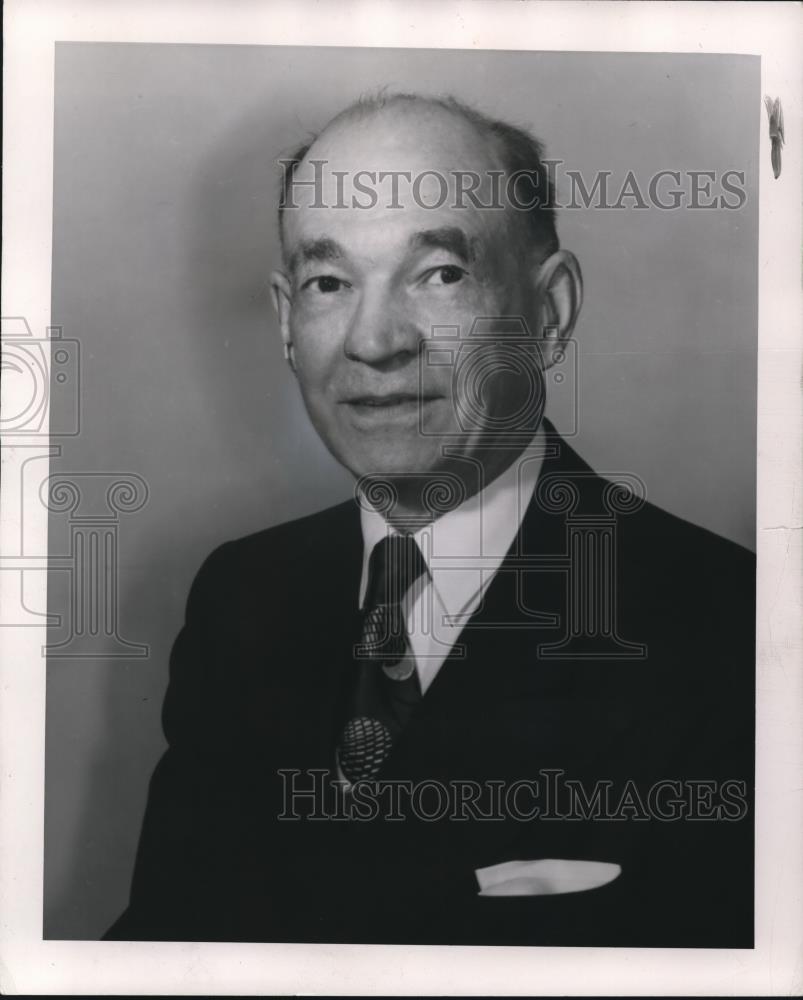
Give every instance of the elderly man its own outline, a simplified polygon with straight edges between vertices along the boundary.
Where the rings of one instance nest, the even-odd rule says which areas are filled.
[[[287,359],[318,435],[356,480],[354,501],[222,546],[207,559],[192,588],[183,629],[174,647],[163,721],[169,747],[153,776],[128,909],[106,936],[116,939],[751,947],[752,941],[753,560],[749,552],[646,504],[634,476],[628,489],[594,474],[543,418],[546,373],[573,332],[582,300],[581,269],[557,239],[550,183],[538,143],[524,132],[450,100],[396,94],[358,103],[337,116],[310,145],[285,162],[280,213],[283,265],[270,279]]]

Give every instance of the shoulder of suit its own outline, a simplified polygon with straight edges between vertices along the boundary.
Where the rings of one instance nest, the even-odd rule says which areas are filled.
[[[718,647],[752,645],[751,630],[755,615],[756,555],[740,545],[648,503],[635,513],[621,516],[617,525],[615,543],[618,581],[623,600],[632,609],[642,609],[644,615],[657,614],[674,619],[688,636],[706,637]]]
[[[357,549],[361,552],[361,533],[359,511],[355,503],[350,500],[321,511],[267,528],[223,543],[209,554],[198,576],[238,575],[255,572],[269,574],[277,572],[286,573],[295,568],[303,567],[312,559],[323,562],[332,560]]]
[[[731,573],[734,577],[733,582],[742,581],[755,573],[755,554],[742,546],[646,501],[627,514],[628,503],[622,498],[623,512],[615,515],[617,554],[634,565],[643,564],[647,572],[654,574],[662,564],[679,569],[684,566],[695,571],[701,579],[707,575],[725,579]],[[565,480],[574,485],[578,492],[577,514],[597,516],[610,512],[603,499],[612,487],[616,494],[615,479],[593,470],[564,439],[556,437],[554,427],[548,426],[557,444],[557,455],[544,463],[536,497],[549,491],[549,482],[559,492]]]
[[[690,558],[699,566],[717,564],[723,569],[727,567],[736,570],[755,571],[755,554],[747,548],[712,531],[671,513],[646,501],[642,508],[633,514],[624,514],[619,518],[623,531],[632,536],[632,541],[638,545],[646,558],[660,549],[676,559]]]

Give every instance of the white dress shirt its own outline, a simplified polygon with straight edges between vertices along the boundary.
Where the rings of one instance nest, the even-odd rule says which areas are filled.
[[[545,438],[540,430],[530,446],[500,475],[478,493],[415,532],[413,536],[421,551],[428,570],[408,590],[402,603],[408,635],[408,652],[414,658],[422,692],[426,692],[458,639],[460,631],[480,604],[483,595],[504,559],[514,540],[531,499],[542,463]],[[396,531],[381,514],[363,502],[361,509],[361,522],[364,545],[359,602],[363,607],[367,588],[369,559],[374,547],[383,537]]]

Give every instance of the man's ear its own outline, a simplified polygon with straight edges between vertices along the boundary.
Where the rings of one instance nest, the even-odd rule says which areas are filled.
[[[555,363],[554,354],[559,351],[562,343],[572,335],[581,309],[583,297],[583,278],[578,261],[572,252],[561,249],[552,254],[537,267],[534,276],[534,297],[539,309],[538,322],[538,335],[540,339],[546,369]]]
[[[282,271],[273,271],[270,276],[271,298],[278,318],[281,336],[284,348],[284,356],[294,373],[296,372],[293,346],[290,328],[290,317],[292,301],[292,295],[290,281]]]

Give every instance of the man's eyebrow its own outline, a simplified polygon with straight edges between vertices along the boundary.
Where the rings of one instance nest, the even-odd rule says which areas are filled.
[[[477,243],[475,239],[469,240],[464,231],[460,227],[446,226],[434,229],[420,231],[413,234],[410,239],[410,244],[413,249],[426,248],[443,249],[449,251],[467,264],[477,257]]]
[[[293,252],[290,259],[290,272],[295,271],[302,262],[313,261],[331,261],[345,257],[345,252],[339,243],[330,238],[323,237],[310,240],[302,240]]]

